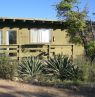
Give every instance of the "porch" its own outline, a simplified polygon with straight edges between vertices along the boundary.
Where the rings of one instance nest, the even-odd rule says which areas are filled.
[[[44,44],[31,44],[19,45],[15,44],[17,45],[14,44],[10,44],[12,45],[0,45],[0,56],[6,55],[7,56],[11,58],[11,59],[20,60],[23,58],[31,56],[36,56],[40,58],[44,57],[45,58],[50,58],[48,57],[52,56],[56,54],[63,53],[64,55],[68,55],[73,58],[73,45],[58,45]]]

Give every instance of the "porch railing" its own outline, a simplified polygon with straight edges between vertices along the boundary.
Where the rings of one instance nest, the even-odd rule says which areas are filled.
[[[43,57],[48,58],[53,55],[55,54],[62,53],[66,55],[68,55],[72,57],[73,59],[73,45],[51,45],[45,44],[47,45],[39,44],[31,44],[27,45],[0,45],[0,55],[3,55],[4,54],[10,57],[10,58],[19,60],[25,57],[34,56],[39,56],[40,58]]]

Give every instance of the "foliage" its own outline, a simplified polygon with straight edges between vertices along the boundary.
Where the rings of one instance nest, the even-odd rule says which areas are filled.
[[[78,0],[62,0],[56,5],[58,16],[59,17],[65,18],[63,17],[68,18],[67,16],[69,15],[69,11],[71,11],[74,6],[75,3],[76,5],[77,1]]]
[[[39,76],[42,72],[43,68],[42,63],[38,58],[34,57],[28,57],[23,60],[22,61],[20,64],[18,70],[18,74],[19,72],[20,77],[25,78],[25,77],[28,78],[32,79],[33,78],[37,78],[37,76]]]
[[[54,76],[60,79],[61,80],[66,80],[64,79],[72,80],[76,80],[81,78],[81,75],[82,73],[78,66],[74,65],[69,57],[65,56],[61,54],[57,55],[56,54],[53,58],[51,57],[47,62],[47,66],[46,71],[47,69],[48,74],[54,77]]]
[[[86,45],[87,55],[90,59],[92,63],[93,59],[94,61],[95,55],[95,41],[91,41]]]
[[[83,57],[78,57],[78,58],[74,60],[74,63],[78,65],[82,71],[82,75],[83,73],[82,77],[84,82],[95,82],[95,63],[91,64],[91,62],[87,59],[86,59]]]
[[[83,73],[83,80],[86,81],[88,80],[89,73],[89,69],[88,71],[90,65],[88,64],[90,64],[89,61],[88,61],[82,57],[79,57],[75,59],[74,62],[76,64],[80,67]]]
[[[89,77],[88,81],[91,82],[95,82],[95,64],[92,64],[89,68]]]
[[[56,6],[57,11],[58,15],[58,17],[63,18],[61,19],[65,19],[65,23],[66,21],[68,26],[69,25],[67,28],[68,35],[70,36],[70,42],[77,43],[83,43],[83,35],[82,37],[83,32],[87,25],[86,24],[86,19],[85,21],[87,13],[86,9],[82,10],[84,11],[79,11],[78,2],[78,0],[61,0],[61,2],[59,2]]]
[[[67,26],[66,30],[67,29],[68,36],[70,37],[70,42],[77,44],[82,44],[84,46],[85,54],[88,58],[89,56],[91,63],[95,57],[94,53],[95,51],[94,52],[95,45],[94,47],[94,42],[90,42],[92,39],[93,41],[94,36],[93,38],[93,33],[91,29],[92,29],[92,24],[89,23],[89,21],[87,21],[87,7],[83,7],[85,8],[80,10],[78,4],[79,6],[79,2],[78,1],[80,0],[61,0],[56,6],[57,11],[58,15],[59,18],[64,19],[65,23],[66,21]]]
[[[11,60],[6,56],[2,56],[1,58],[0,56],[0,78],[9,79],[11,79],[12,80],[16,75],[17,63],[16,62]]]

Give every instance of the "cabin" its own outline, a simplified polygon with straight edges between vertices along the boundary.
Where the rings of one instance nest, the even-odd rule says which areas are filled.
[[[19,59],[30,56],[36,56],[48,58],[53,55],[57,54],[62,53],[69,56],[73,58],[75,58],[79,56],[83,55],[84,51],[83,47],[80,45],[76,45],[69,43],[69,38],[65,29],[66,29],[66,25],[64,21],[51,20],[37,19],[13,18],[0,18],[0,55],[1,55],[5,54],[14,59]]]

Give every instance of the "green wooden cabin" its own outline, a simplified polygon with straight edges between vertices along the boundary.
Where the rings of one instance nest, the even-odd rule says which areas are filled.
[[[9,18],[0,18],[0,54],[8,53],[6,54],[13,58],[19,59],[23,57],[32,56],[44,56],[48,57],[53,55],[55,54],[62,53],[74,57],[72,58],[76,58],[78,56],[82,55],[84,51],[82,46],[77,45],[77,46],[73,44],[69,43],[69,37],[67,35],[66,30],[65,32],[66,26],[65,22],[61,21],[51,20],[31,19]]]

